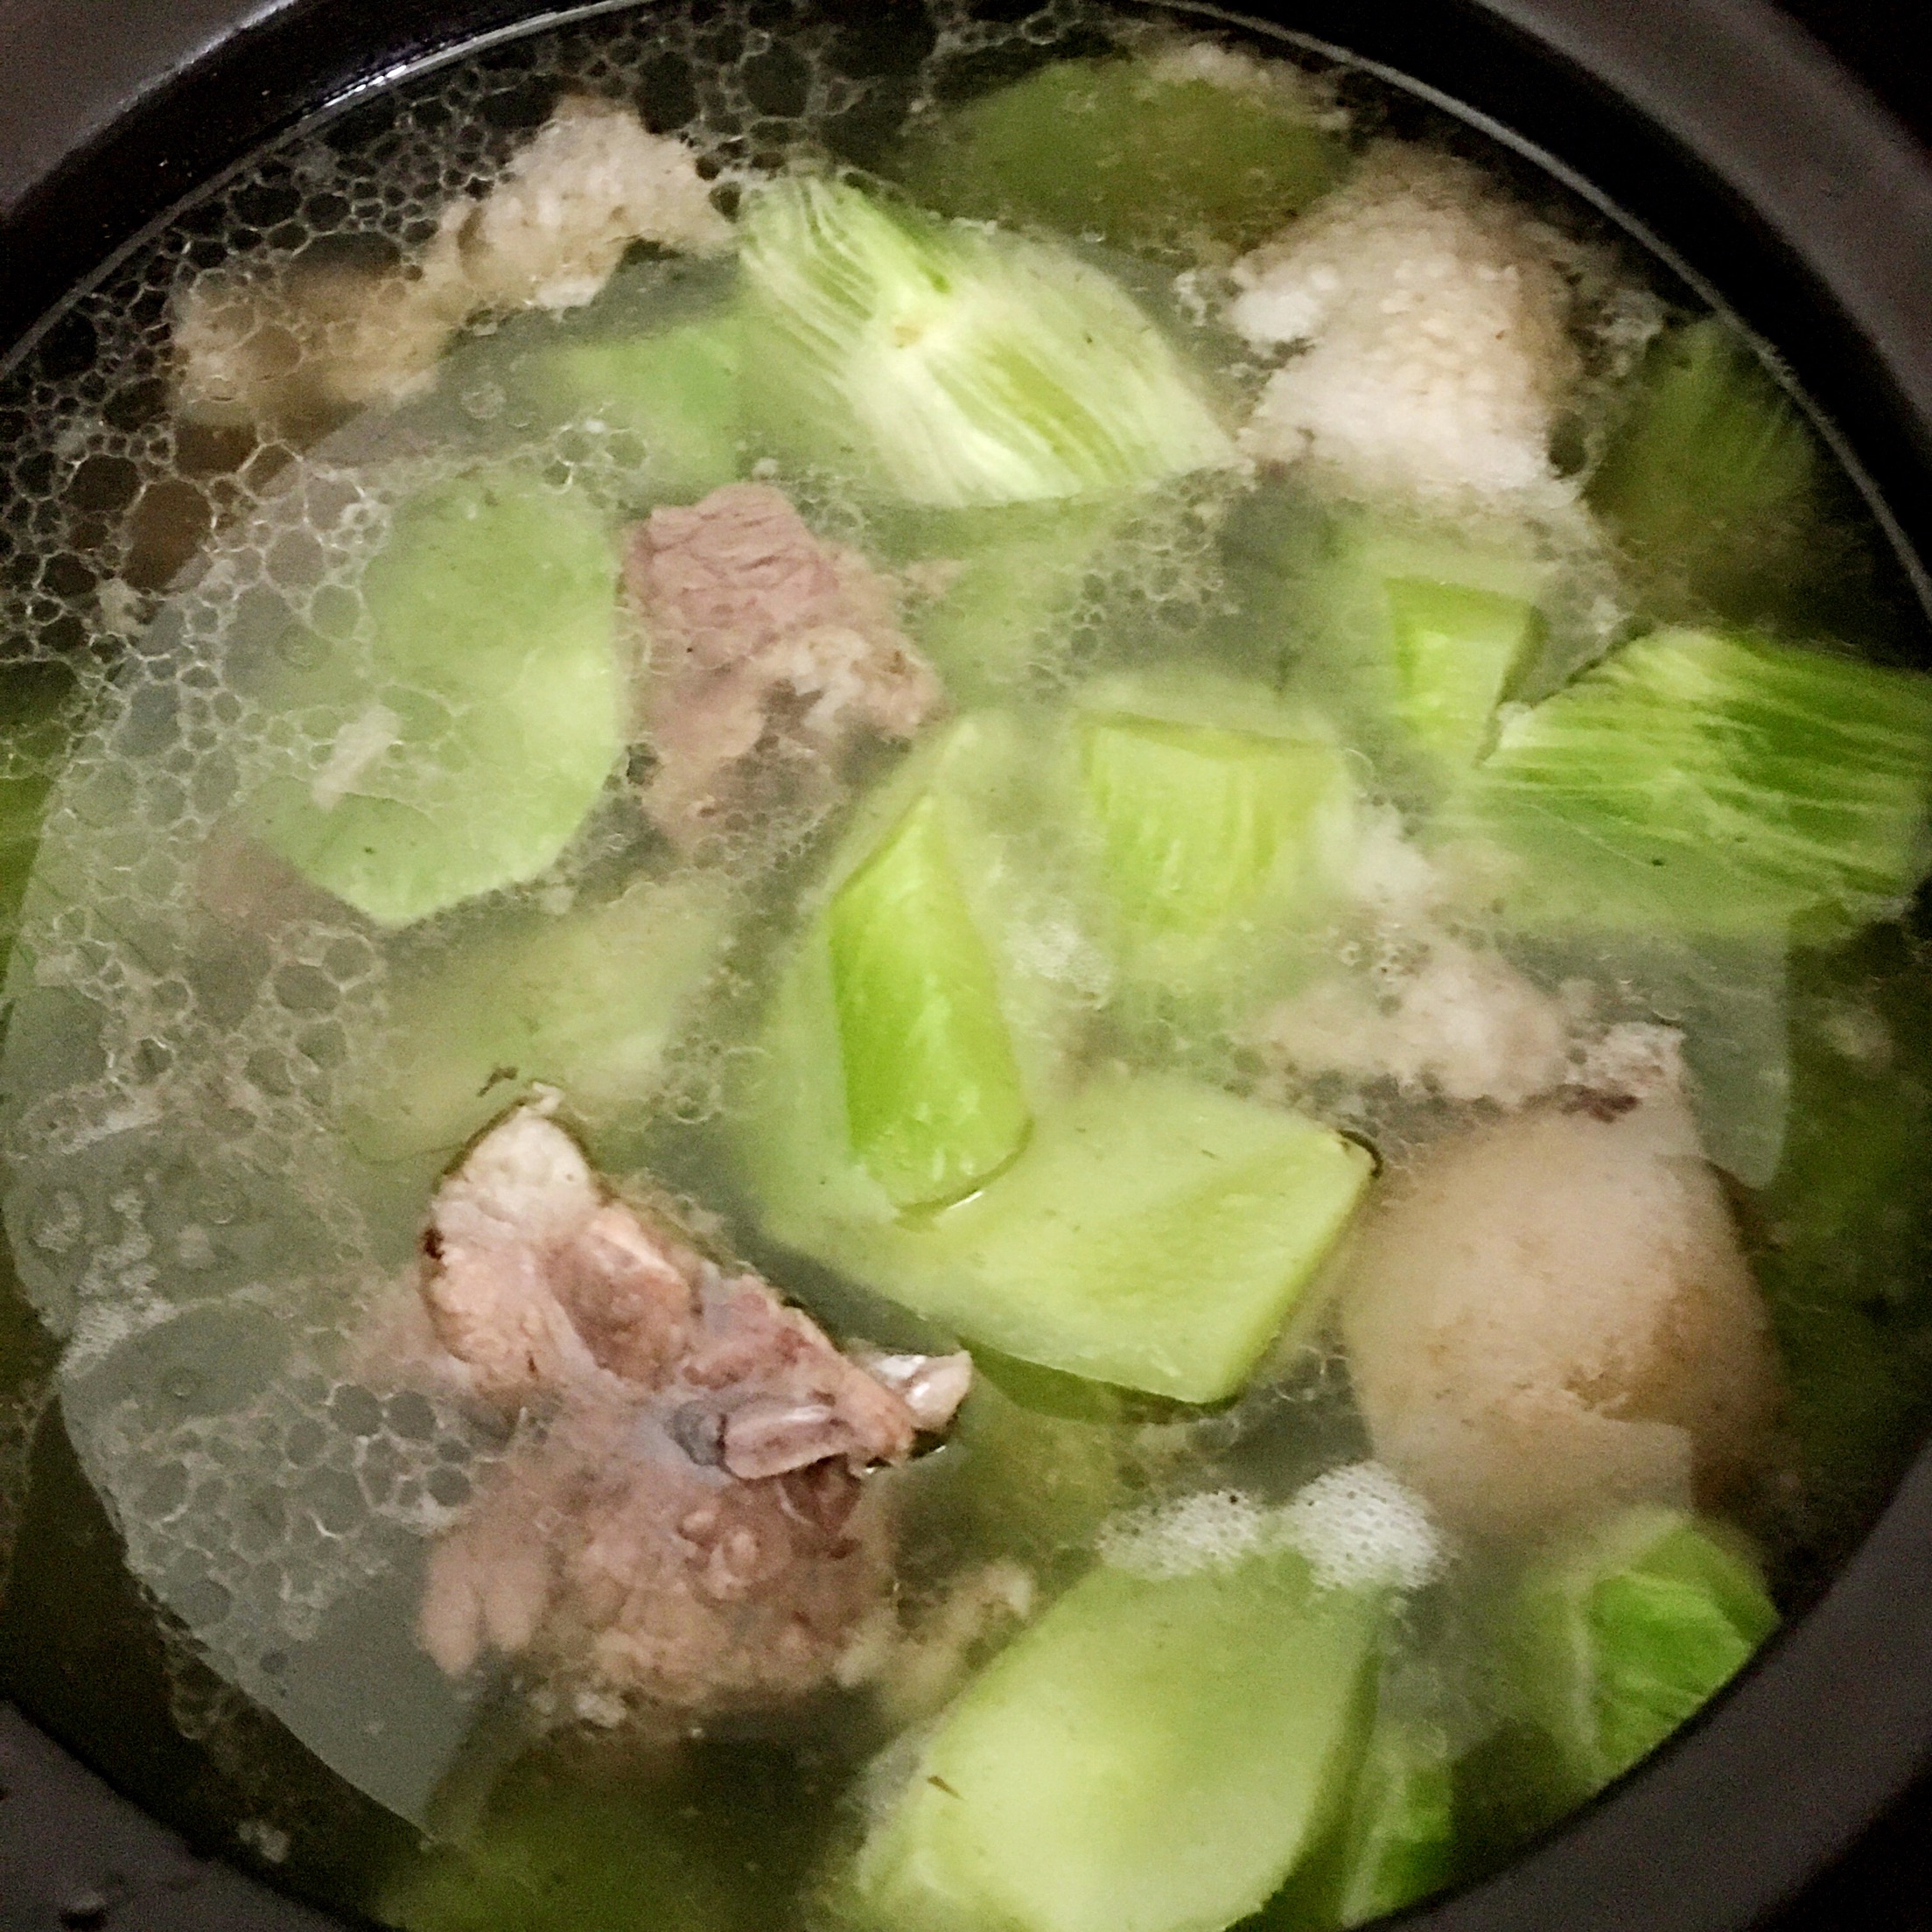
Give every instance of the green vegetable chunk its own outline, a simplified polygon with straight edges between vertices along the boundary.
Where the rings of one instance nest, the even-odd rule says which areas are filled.
[[[918,1756],[902,1792],[860,1848],[851,1886],[866,1922],[906,1932],[1214,1932],[1260,1907],[1323,1829],[1358,1745],[1363,1686],[1387,1601],[1382,1592],[1317,1590],[1303,1558],[1285,1550],[1190,1575],[1151,1580],[1105,1567],[1089,1574],[964,1690]]]
[[[1914,941],[1896,928],[1873,928],[1847,953],[1799,953],[1792,958],[1790,1120],[1782,1161],[1754,1209],[1773,1236],[1754,1261],[1781,1349],[1788,1392],[1785,1418],[1815,1488],[1841,1508],[1849,1530],[1891,1486],[1919,1434],[1932,1385],[1932,1033]]]
[[[1805,566],[1800,550],[1814,523],[1821,468],[1817,442],[1790,398],[1727,324],[1713,317],[1678,326],[1655,343],[1640,370],[1631,405],[1587,486],[1587,498],[1652,580],[1651,590],[1668,608],[1688,600],[1741,619],[1762,613],[1766,590]]]
[[[1133,488],[1232,460],[1232,447],[1200,386],[1153,324],[1117,284],[1063,248],[969,226],[949,226],[824,179],[789,178],[752,197],[743,228],[742,262],[747,291],[749,415],[796,455],[845,471],[902,501],[944,508],[1032,501]]]
[[[1536,606],[1522,598],[1462,584],[1407,577],[1388,579],[1386,586],[1399,716],[1418,742],[1460,767],[1474,764],[1489,746],[1497,707],[1536,648],[1543,629]]]
[[[1628,1511],[1531,1571],[1521,1586],[1516,1611],[1523,1689],[1531,1711],[1558,1746],[1577,1799],[1596,1790],[1641,1760],[1734,1676],[1780,1620],[1755,1564],[1684,1513],[1648,1505]]]
[[[388,990],[386,1023],[357,1041],[346,1075],[346,1121],[352,1143],[366,1158],[383,1160],[460,1146],[533,1082],[550,1082],[568,1094],[575,1113],[593,1122],[640,1106],[654,1095],[675,1027],[718,962],[729,930],[728,895],[715,880],[640,881],[612,902],[555,916],[533,912],[471,942],[455,942],[399,969]]]
[[[1351,1928],[1397,1911],[1439,1890],[1452,1876],[1454,1848],[1453,1774],[1444,1738],[1423,1727],[1387,1720],[1377,1722],[1356,1781],[1340,1844],[1340,1881],[1335,1904],[1335,1923]]]
[[[1269,889],[1314,869],[1322,812],[1345,785],[1340,753],[1331,742],[1294,740],[1146,718],[1104,715],[1087,717],[1079,726],[1084,803],[1099,836],[1105,878],[1114,902],[1131,923],[1153,931],[1213,932],[1250,914]]]
[[[1372,1162],[1364,1149],[1310,1120],[1189,1080],[1152,1074],[1100,1076],[1069,1099],[1040,1110],[1030,1143],[1008,1168],[965,1201],[907,1222],[826,1158],[812,1056],[791,1064],[790,1110],[768,1122],[790,1144],[777,1173],[768,1165],[766,1216],[769,1231],[968,1339],[1039,1365],[1186,1402],[1217,1402],[1241,1387],[1289,1316],[1367,1187]]]
[[[522,385],[546,416],[596,424],[602,432],[632,435],[642,445],[642,478],[648,494],[655,500],[694,500],[742,474],[741,352],[735,318],[715,318],[648,334],[572,342],[528,354],[518,368]]]
[[[961,702],[1008,700],[1032,675],[1062,667],[1070,640],[1070,622],[1094,565],[1126,520],[1133,499],[1094,498],[955,511],[906,511],[892,520],[885,534],[892,553],[926,574],[934,592],[907,610],[906,620],[915,640],[941,672],[949,694]]]
[[[1340,144],[1319,128],[1304,89],[1259,65],[1203,48],[1203,55],[1058,62],[922,124],[901,152],[898,171],[920,199],[950,214],[1032,222],[1068,232],[1097,234],[1117,245],[1180,248],[1197,254],[1243,251],[1265,240],[1339,179],[1344,162]]]
[[[598,798],[621,749],[625,697],[615,645],[617,559],[608,533],[589,504],[521,478],[502,475],[466,478],[406,501],[363,577],[364,624],[342,643],[309,640],[317,668],[287,673],[273,692],[284,743],[294,730],[323,748],[318,757],[284,757],[262,786],[255,805],[258,834],[307,877],[385,926],[403,926],[472,896],[532,878],[556,859]]]
[[[1446,1734],[1438,1728],[1378,1712],[1340,1815],[1319,1848],[1302,1862],[1256,1922],[1271,1932],[1339,1932],[1398,1911],[1443,1888],[1453,1876],[1456,1858],[1455,1772]]]
[[[1672,630],[1636,640],[1548,700],[1508,717],[1473,794],[1480,818],[1524,865],[1515,909],[1532,915],[1711,933],[1775,932],[1802,914],[1865,921],[1886,916],[1923,877],[1931,851],[1926,810],[1932,778],[1932,680],[1749,636]]]
[[[936,801],[922,799],[874,856],[839,888],[829,911],[828,931],[850,1145],[897,1205],[906,1208],[956,1200],[1005,1165],[1023,1144],[1030,1126],[1029,1109],[1001,1008],[994,968],[954,871]]]

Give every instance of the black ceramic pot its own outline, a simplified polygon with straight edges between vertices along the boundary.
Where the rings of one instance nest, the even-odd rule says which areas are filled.
[[[1235,8],[1386,66],[1548,162],[1635,225],[1780,350],[1840,432],[1910,557],[1932,555],[1932,158],[1824,50],[1757,0],[1257,0]],[[1644,1768],[1501,1873],[1407,1920],[1430,1932],[1742,1932],[1793,1899],[1932,1764],[1932,1452],[1909,1472],[1858,1552],[1812,1609],[1770,1645],[1740,1683]],[[32,336],[60,299],[204,182],[304,116],[484,35],[574,10],[526,0],[0,0],[0,355]],[[125,1927],[128,1932],[293,1932],[324,1922],[239,1875],[201,1866],[20,1718],[0,1711],[0,1928]],[[889,20],[900,0],[831,0],[861,25]],[[1872,0],[1861,11],[1883,28],[1900,0]]]

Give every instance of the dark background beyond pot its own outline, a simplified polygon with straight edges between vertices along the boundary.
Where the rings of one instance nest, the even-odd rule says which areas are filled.
[[[1641,68],[1670,47],[1680,98],[1701,94],[1712,125],[1730,122],[1774,219],[1737,222],[1723,192],[1696,184],[1689,208],[1674,200],[1683,154],[1634,143],[1624,180],[1586,169],[1687,252],[1781,347],[1850,433],[1925,556],[1932,546],[1932,172],[1923,155],[1879,138],[1856,95],[1834,94],[1804,45],[1780,44],[1751,0],[1488,0],[1488,10],[1559,48],[1593,47],[1588,64],[1612,86],[1568,85],[1511,107],[1493,96],[1491,71],[1452,51],[1476,9],[1463,0],[1314,0],[1279,7],[1235,0],[1231,11],[1278,12],[1337,41],[1415,68],[1564,154],[1590,148],[1593,121],[1613,125],[1620,44]],[[1462,1932],[1675,1932],[1677,1927],[1743,1926],[1760,1900],[1820,1864],[1890,1795],[1886,1815],[1763,1932],[1932,1932],[1932,1774],[1898,1797],[1909,1764],[1932,1762],[1932,1463],[1922,1461],[1886,1525],[1816,1622],[1854,1634],[1837,1665],[1796,1642],[1748,1690],[1788,1679],[1821,1714],[1808,1735],[1836,1740],[1837,1758],[1764,1759],[1789,1740],[1749,1694],[1586,1821],[1582,1830],[1415,1925]],[[66,286],[172,201],[304,106],[379,70],[381,52],[438,45],[452,25],[541,11],[534,0],[0,0],[0,351]],[[325,1922],[195,1854],[156,1828],[10,1710],[0,1704],[0,1932],[321,1932]],[[1932,147],[1932,7],[1921,0],[1783,0],[1782,12],[1802,22]],[[115,152],[82,195],[32,192],[59,162],[216,48],[234,31],[303,14],[320,29],[277,39],[272,57],[228,54],[222,92]],[[1925,217],[1849,264],[1870,298],[1863,332],[1878,356],[1838,342],[1830,302],[1792,292],[1790,234],[1803,232],[1813,263],[1834,253],[1834,210],[1868,211],[1892,194]],[[1754,1806],[1762,1868],[1754,1889],[1732,1813]],[[1885,314],[1925,346],[1885,364]],[[1779,88],[1795,78],[1812,112],[1783,117]],[[900,0],[844,0],[856,18],[890,12]],[[1673,223],[1678,218],[1720,244],[1694,248]],[[1626,1872],[1628,1890],[1608,1898],[1602,1874]],[[1858,137],[1828,156],[1841,129]]]

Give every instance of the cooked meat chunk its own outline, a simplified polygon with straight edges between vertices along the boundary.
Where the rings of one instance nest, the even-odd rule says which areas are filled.
[[[911,1411],[916,1426],[922,1432],[935,1432],[947,1427],[969,1391],[972,1376],[971,1356],[962,1352],[942,1356],[866,1352],[855,1358],[868,1375],[900,1396]]]
[[[576,1246],[598,1213],[598,1193],[588,1166],[570,1138],[534,1110],[520,1110],[484,1138],[438,1194],[424,1241],[424,1297],[440,1339],[452,1354],[470,1369],[479,1394],[507,1405],[596,1373],[596,1360],[556,1292]]]
[[[437,1194],[425,1241],[421,1292],[438,1336],[478,1395],[508,1410],[531,1410],[514,1444],[469,1514],[434,1554],[421,1619],[424,1644],[447,1671],[466,1670],[486,1648],[526,1657],[546,1681],[606,1710],[638,1700],[687,1709],[792,1695],[823,1682],[888,1599],[892,1528],[886,1502],[862,1474],[909,1456],[918,1432],[943,1429],[969,1388],[966,1356],[849,1358],[753,1274],[729,1275],[635,1208],[607,1197],[573,1141],[538,1108],[522,1107],[485,1136]]]
[[[601,290],[627,247],[640,240],[691,251],[721,247],[731,230],[711,206],[693,152],[676,139],[649,134],[633,110],[598,98],[567,96],[484,197],[459,199],[444,210],[436,235],[418,256],[388,265],[301,261],[274,270],[206,274],[189,284],[178,304],[173,338],[178,407],[195,422],[307,435],[354,408],[402,400],[426,387],[452,336],[479,312],[533,307],[560,310],[590,302]]]
[[[909,738],[940,699],[937,678],[899,629],[890,587],[854,550],[817,539],[781,493],[760,484],[730,484],[690,508],[659,508],[635,530],[626,578],[643,627],[649,658],[646,718],[657,761],[645,795],[653,816],[676,838],[690,839],[733,796],[740,763],[755,749],[786,740],[817,754],[813,763],[823,771],[858,732]]]
[[[1274,240],[1236,263],[1230,321],[1254,345],[1299,347],[1268,382],[1242,440],[1249,453],[1264,461],[1314,464],[1354,489],[1463,498],[1564,497],[1549,458],[1551,431],[1578,366],[1566,328],[1570,294],[1555,259],[1555,236],[1494,195],[1468,164],[1391,144],[1370,152],[1349,182]]]
[[[379,266],[357,261],[300,259],[276,271],[214,271],[192,282],[177,302],[173,331],[177,406],[189,420],[215,427],[256,429],[307,438],[355,408],[402,401],[430,386],[438,360],[467,315],[467,293],[461,284],[415,262]]]
[[[654,1407],[592,1404],[570,1411],[542,1442],[513,1455],[466,1522],[434,1552],[420,1623],[426,1648],[452,1675],[471,1667],[486,1646],[522,1657],[554,1690],[695,1710],[763,1702],[805,1693],[826,1681],[889,1589],[891,1522],[885,1503],[838,1462],[749,1483],[690,1459]]]
[[[480,200],[458,202],[445,213],[430,254],[433,273],[448,261],[468,287],[474,308],[500,310],[531,307],[561,310],[586,304],[600,292],[628,247],[641,240],[694,253],[717,248],[730,240],[730,227],[712,206],[693,152],[677,139],[650,134],[632,109],[595,96],[566,96],[542,129],[514,156],[497,184]]]

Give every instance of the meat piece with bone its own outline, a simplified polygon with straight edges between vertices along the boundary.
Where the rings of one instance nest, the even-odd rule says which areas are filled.
[[[304,256],[284,264],[220,270],[190,282],[177,302],[173,341],[178,406],[192,422],[311,435],[350,410],[399,402],[428,388],[448,345],[468,321],[483,312],[578,307],[597,297],[631,244],[643,240],[672,249],[709,252],[728,244],[732,228],[712,206],[696,152],[677,138],[650,134],[632,108],[591,95],[566,95],[485,195],[459,197],[444,207],[428,246],[395,264]]]
[[[517,1438],[472,1510],[433,1553],[420,1623],[424,1644],[446,1672],[465,1672],[489,1648],[522,1658],[578,1712],[614,1720],[640,1704],[690,1711],[794,1696],[828,1681],[890,1599],[890,1504],[863,1473],[907,1458],[920,1432],[943,1430],[970,1384],[970,1358],[895,1355],[852,1360],[753,1274],[729,1275],[647,1214],[607,1194],[570,1137],[538,1108],[523,1107],[486,1133],[438,1193],[425,1237],[421,1292],[437,1335],[477,1397],[523,1418]]]
[[[909,738],[940,702],[938,679],[899,628],[891,588],[855,550],[816,538],[783,494],[761,484],[729,484],[690,508],[659,508],[634,532],[626,582],[643,628],[649,659],[645,719],[658,762],[644,793],[649,812],[672,837],[689,844],[739,794],[753,751],[806,752],[820,782],[858,734]]]

